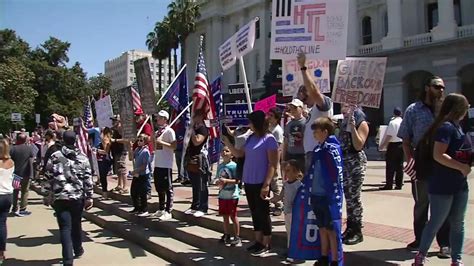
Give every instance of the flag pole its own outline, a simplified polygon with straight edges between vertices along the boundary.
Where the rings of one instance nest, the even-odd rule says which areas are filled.
[[[192,102],[188,104],[185,109],[180,112],[176,118],[167,126],[171,127],[175,124],[180,117],[190,108],[193,103],[194,102]]]
[[[239,59],[240,64],[240,68],[243,78],[244,85],[246,97],[249,113],[252,113],[252,105],[250,95],[247,78],[245,68],[244,62],[242,56],[240,56]]]
[[[160,98],[157,102],[157,104],[158,106],[163,99],[168,91],[174,83],[176,80],[184,70],[185,69],[187,65],[185,63],[184,65],[180,70],[168,87],[164,93],[163,92]]]

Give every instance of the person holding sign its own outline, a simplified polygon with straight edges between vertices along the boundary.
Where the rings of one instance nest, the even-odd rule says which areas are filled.
[[[317,143],[317,142],[313,137],[313,133],[310,126],[314,121],[316,119],[320,117],[331,117],[333,112],[332,107],[332,99],[322,94],[319,88],[307,70],[306,63],[306,55],[303,53],[298,53],[297,59],[303,76],[304,86],[301,86],[297,94],[298,99],[300,100],[310,108],[308,115],[304,132],[303,141],[305,156],[305,171],[309,168],[312,159],[313,150]]]
[[[347,104],[343,104],[341,110],[344,116],[342,124],[342,130],[340,131],[339,138],[343,154],[344,178],[344,195],[346,200],[347,220],[347,225],[346,230],[343,234],[343,240],[345,245],[353,245],[363,241],[362,228],[362,217],[363,209],[360,196],[363,182],[365,176],[367,164],[367,158],[363,149],[369,133],[369,128],[363,112],[359,107],[354,107]]]

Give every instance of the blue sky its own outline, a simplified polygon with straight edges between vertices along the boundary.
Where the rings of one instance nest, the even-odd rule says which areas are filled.
[[[15,30],[20,37],[29,43],[32,48],[39,46],[51,36],[72,43],[69,52],[69,66],[79,61],[89,77],[104,72],[104,61],[119,56],[122,52],[133,49],[147,50],[145,43],[147,33],[153,30],[155,22],[162,20],[167,13],[167,7],[171,0],[0,0],[0,29],[8,28]]]

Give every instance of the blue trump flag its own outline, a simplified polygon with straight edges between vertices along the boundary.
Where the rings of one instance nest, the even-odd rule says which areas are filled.
[[[187,107],[189,102],[189,96],[187,84],[186,66],[181,69],[179,74],[174,81],[170,86],[169,90],[165,93],[164,99],[169,103],[173,110],[172,115],[172,120]],[[185,111],[181,117],[178,120],[172,127],[175,130],[177,142],[177,150],[182,150],[184,136],[190,121],[190,116],[189,111]]]
[[[211,111],[215,111],[214,117],[216,118],[216,122],[220,121],[222,110],[222,104],[221,83],[222,75],[219,75],[211,84],[211,88],[212,98],[215,108]],[[220,126],[218,123],[217,132],[217,137],[210,139],[209,144],[209,160],[210,164],[219,162],[220,151],[221,149],[220,130]]]
[[[313,260],[321,258],[321,245],[317,217],[313,211],[312,200],[321,198],[321,196],[313,195],[315,191],[316,182],[322,182],[325,193],[324,202],[328,204],[332,228],[336,233],[338,249],[338,266],[344,266],[341,234],[342,220],[342,204],[343,198],[342,175],[342,160],[340,147],[338,141],[334,136],[330,136],[325,142],[315,147],[310,169],[302,181],[303,183],[296,194],[292,210],[292,219],[290,239],[290,243],[287,256],[294,259]]]

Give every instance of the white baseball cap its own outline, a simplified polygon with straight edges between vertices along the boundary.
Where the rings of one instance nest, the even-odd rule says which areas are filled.
[[[296,107],[300,107],[303,108],[304,106],[303,102],[301,100],[294,98],[296,99],[294,99],[288,104],[291,105],[292,105]]]
[[[158,112],[158,116],[165,118],[167,120],[169,119],[169,115],[167,111],[163,110],[161,110]]]

